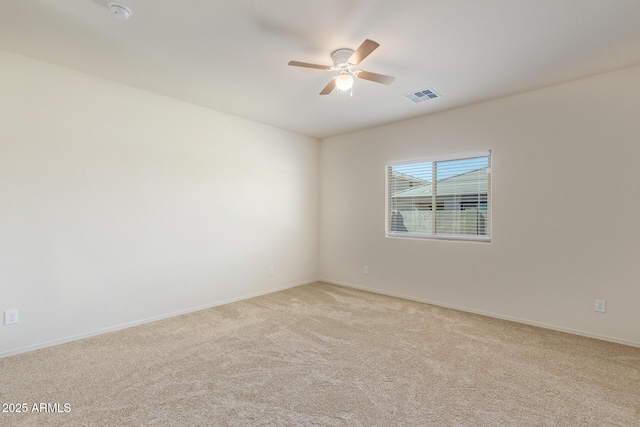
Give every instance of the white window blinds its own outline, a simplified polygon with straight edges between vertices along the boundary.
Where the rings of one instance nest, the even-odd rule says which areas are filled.
[[[490,151],[485,153],[440,160],[430,160],[394,163],[387,166],[387,235],[393,237],[414,237],[460,239],[490,241],[491,232],[491,205],[491,162]]]

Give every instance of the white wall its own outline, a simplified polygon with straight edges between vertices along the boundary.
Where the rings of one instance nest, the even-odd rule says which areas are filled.
[[[0,311],[20,309],[20,324],[0,327],[0,357],[211,305],[313,281],[320,275],[325,280],[632,344],[640,346],[640,265],[639,178],[640,144],[640,67],[631,68],[555,87],[324,140],[320,146],[315,140],[0,50]],[[390,161],[482,150],[493,149],[493,242],[482,243],[388,239],[384,237],[384,166]],[[593,312],[593,298],[607,299],[607,314]],[[550,208],[537,212],[530,207],[545,195]],[[266,275],[271,264],[277,269],[275,277]],[[370,274],[361,273],[366,263]]]
[[[320,273],[323,280],[455,307],[640,346],[640,189],[640,66],[541,90],[323,140],[321,144],[321,172]],[[487,150],[493,150],[493,238],[491,243],[385,238],[385,163],[394,161]],[[594,298],[607,299],[607,313],[594,313]],[[534,209],[535,204],[545,202],[544,209]],[[369,266],[369,275],[362,274],[364,264]]]
[[[0,327],[0,356],[7,355],[164,316],[312,281],[317,278],[318,243],[319,141],[199,107],[0,50],[0,311],[19,308],[20,324]],[[270,265],[275,266],[275,276],[267,276]]]

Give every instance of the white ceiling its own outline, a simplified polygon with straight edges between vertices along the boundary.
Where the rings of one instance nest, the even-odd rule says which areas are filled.
[[[0,48],[12,51],[221,111],[311,136],[321,138],[555,84],[640,63],[640,0],[215,0],[120,0],[134,12],[128,21],[119,20],[107,9],[108,0],[0,0]],[[353,98],[345,93],[318,96],[333,74],[324,71],[286,66],[289,60],[331,65],[330,52],[345,47],[356,49],[366,37],[382,45],[360,64],[360,69],[397,76],[391,87],[363,80],[355,81]],[[441,94],[442,98],[420,104],[409,103],[402,95],[429,87]]]

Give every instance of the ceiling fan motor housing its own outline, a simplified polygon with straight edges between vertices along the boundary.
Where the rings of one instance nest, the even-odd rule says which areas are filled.
[[[334,67],[339,70],[346,70],[349,64],[348,60],[354,52],[354,50],[346,48],[342,48],[344,49],[339,49],[335,51],[331,54],[332,59],[334,63]]]

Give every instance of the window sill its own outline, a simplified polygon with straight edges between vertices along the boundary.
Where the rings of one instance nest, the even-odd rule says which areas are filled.
[[[412,232],[399,232],[397,233],[387,233],[386,236],[388,238],[410,239],[431,240],[445,240],[468,241],[491,243],[491,236],[462,235],[438,234],[410,233]]]

